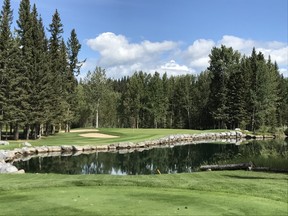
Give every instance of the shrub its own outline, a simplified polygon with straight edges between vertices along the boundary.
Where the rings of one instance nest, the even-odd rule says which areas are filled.
[[[284,132],[287,137],[288,135],[288,128],[286,128],[286,130]]]

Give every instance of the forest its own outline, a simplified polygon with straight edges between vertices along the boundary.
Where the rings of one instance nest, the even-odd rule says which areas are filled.
[[[107,77],[105,69],[95,65],[95,70],[88,72],[81,80],[79,76],[81,67],[86,60],[78,60],[78,55],[81,49],[76,30],[72,28],[70,36],[66,42],[63,37],[63,26],[59,12],[56,10],[52,17],[51,23],[46,29],[34,3],[32,7],[29,0],[21,0],[18,13],[17,26],[12,32],[13,11],[9,0],[4,0],[0,16],[0,139],[35,139],[53,134],[63,129],[67,132],[73,127],[176,128],[200,129],[223,128],[232,129],[237,128],[274,133],[281,128],[285,128],[288,124],[288,80],[280,73],[276,62],[272,62],[270,57],[266,58],[262,53],[253,49],[250,56],[243,55],[231,47],[222,46],[213,48],[209,56],[210,60],[208,68],[199,74],[191,74],[176,76],[161,75],[157,72],[152,74],[136,70],[132,76],[113,79]]]

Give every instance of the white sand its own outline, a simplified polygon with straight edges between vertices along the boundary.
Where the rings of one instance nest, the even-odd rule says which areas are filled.
[[[109,135],[100,133],[83,133],[85,134],[81,134],[79,135],[83,137],[94,138],[117,138],[118,136]]]
[[[99,130],[95,129],[77,129],[69,131],[72,133],[75,132],[73,133],[86,132],[96,132]]]

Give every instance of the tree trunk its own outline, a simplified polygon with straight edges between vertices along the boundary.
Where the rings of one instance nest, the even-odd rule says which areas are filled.
[[[99,104],[97,104],[96,110],[95,123],[95,128],[98,128],[99,126]]]
[[[0,125],[0,140],[3,140],[1,139],[2,137],[2,122]]]
[[[38,136],[40,140],[43,134],[43,128],[44,130],[43,124],[40,124],[39,127],[39,133]]]
[[[6,128],[4,129],[6,129],[5,134],[6,132],[6,141],[8,138],[8,124],[6,124]]]
[[[54,135],[56,130],[56,128],[54,124],[52,124],[51,134]]]
[[[46,123],[45,128],[46,126],[45,132],[45,136],[48,136],[49,134],[49,123]]]
[[[246,163],[232,164],[216,165],[204,165],[200,166],[200,170],[238,170],[245,169],[243,170],[251,169],[253,167],[253,163],[252,162],[248,162]]]
[[[28,140],[29,139],[30,127],[31,126],[27,125],[25,126],[24,135],[25,139]]]
[[[14,140],[19,140],[19,127],[17,123],[16,124],[14,128]]]
[[[69,129],[69,123],[67,121],[65,124],[65,133],[70,132]]]

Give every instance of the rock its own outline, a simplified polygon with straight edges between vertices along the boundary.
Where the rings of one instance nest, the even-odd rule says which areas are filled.
[[[73,150],[74,151],[83,151],[83,146],[72,145],[74,146],[72,146]]]
[[[83,147],[83,151],[91,151],[92,149],[93,148],[89,145],[85,145],[87,146],[81,146]]]
[[[18,169],[16,167],[9,163],[1,163],[0,166],[0,173],[14,173],[18,172]]]
[[[73,147],[69,145],[62,145],[61,148],[61,150],[65,152],[69,152],[73,150]]]
[[[49,152],[61,152],[61,150],[62,150],[60,146],[49,146],[47,147]]]
[[[18,174],[25,174],[25,170],[23,169],[19,170],[15,173]]]
[[[9,145],[9,142],[7,141],[0,141],[0,145]]]
[[[46,153],[50,152],[49,151],[48,147],[42,146],[38,147],[35,147],[35,149],[38,154]]]
[[[2,151],[4,150],[0,151],[0,159],[4,160],[5,161],[12,161],[15,157],[15,153],[12,151]]]
[[[29,144],[31,143],[25,142],[21,144],[27,147],[31,147],[33,145]]]
[[[32,148],[24,147],[22,149],[22,154],[26,155],[25,154],[27,155],[36,153],[36,149],[32,147],[30,147]]]

